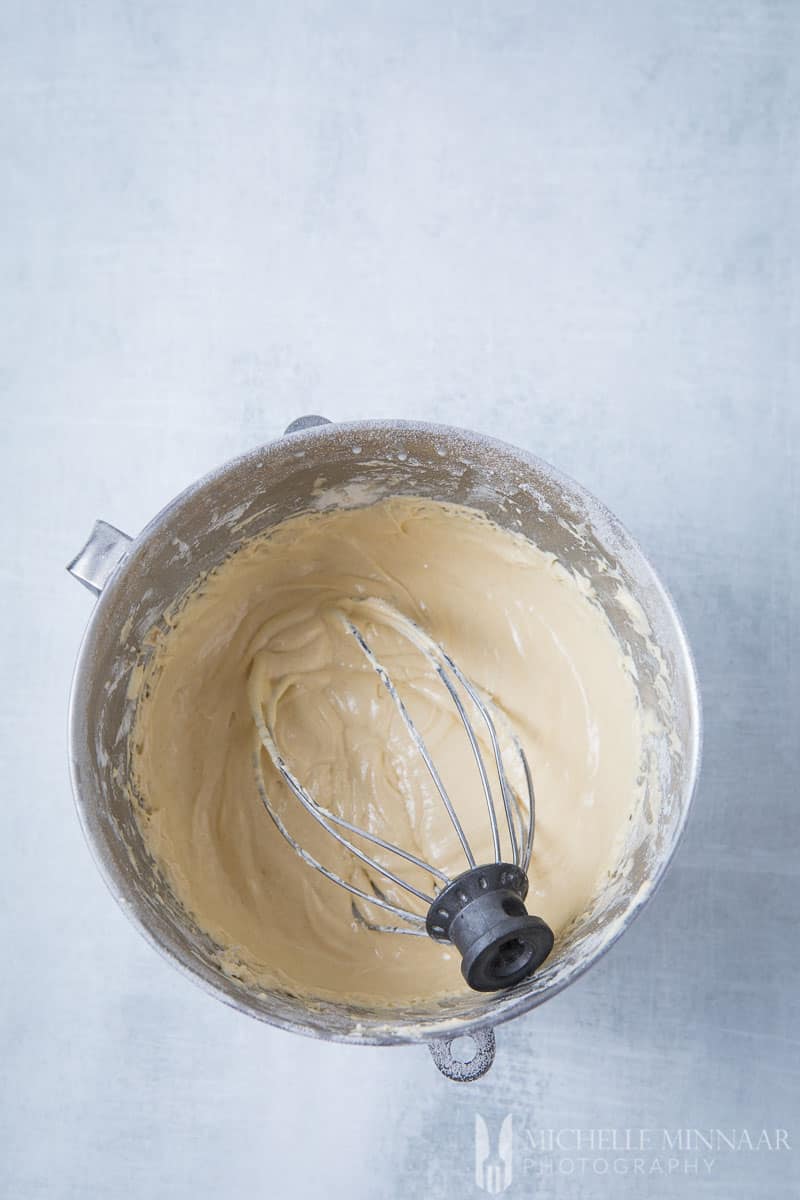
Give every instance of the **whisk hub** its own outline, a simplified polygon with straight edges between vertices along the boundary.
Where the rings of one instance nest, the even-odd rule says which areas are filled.
[[[462,955],[462,974],[470,987],[479,991],[494,991],[510,987],[533,973],[550,954],[554,943],[554,931],[540,918],[528,914],[524,901],[528,891],[528,879],[521,867],[501,862],[472,868],[456,878],[436,896],[426,919],[426,931],[433,940],[453,943]]]

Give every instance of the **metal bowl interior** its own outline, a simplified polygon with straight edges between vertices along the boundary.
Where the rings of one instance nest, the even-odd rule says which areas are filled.
[[[653,893],[680,839],[696,780],[700,746],[700,717],[696,677],[686,638],[672,603],[641,551],[615,518],[581,488],[526,452],[478,435],[440,426],[391,421],[320,426],[294,433],[227,464],[182,493],[135,538],[99,598],[83,642],[74,679],[70,719],[71,766],[77,806],[87,839],[112,893],[151,943],[214,995],[248,1014],[293,1031],[346,1041],[387,1044],[446,1037],[502,1022],[544,1001],[576,978],[606,951]],[[645,748],[647,792],[615,874],[534,977],[496,995],[460,994],[412,1007],[373,1009],[280,990],[261,990],[223,973],[215,963],[216,948],[177,901],[142,842],[127,792],[128,738],[134,712],[130,676],[147,652],[146,638],[171,603],[246,540],[299,513],[335,506],[354,506],[399,493],[426,497],[476,508],[502,526],[522,533],[588,579],[618,638],[635,663],[641,702],[657,716]]]

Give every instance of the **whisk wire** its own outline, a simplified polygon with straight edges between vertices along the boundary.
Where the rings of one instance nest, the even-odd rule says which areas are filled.
[[[432,903],[433,898],[396,874],[372,857],[368,855],[338,831],[336,824],[401,857],[446,882],[447,876],[407,851],[322,808],[313,798],[289,769],[264,721],[260,711],[256,710],[254,716],[259,740],[287,785],[306,811],[337,841],[365,865],[381,874],[392,882],[428,904]],[[265,787],[262,800],[267,792]]]
[[[395,631],[417,646],[428,658],[453,701],[463,725],[475,758],[485,795],[492,834],[494,856],[499,861],[502,856],[498,824],[493,793],[475,732],[461,699],[447,672],[452,674],[470,698],[486,726],[492,748],[503,802],[513,861],[517,866],[521,866],[521,839],[518,839],[513,813],[515,806],[503,760],[496,728],[490,712],[475,687],[443,647],[435,641],[412,619],[399,614],[383,601],[373,599],[358,602],[380,612]],[[385,669],[379,670],[380,665],[369,649],[362,634],[348,618],[341,614],[342,619],[376,669],[398,705],[402,703]]]
[[[535,822],[535,793],[529,764],[525,753],[516,736],[514,741],[523,765],[529,801],[529,816],[527,836],[523,869],[527,875],[531,863]]]
[[[434,647],[438,649],[448,666],[471,699],[481,716],[487,728],[494,755],[508,829],[513,861],[516,865],[520,865],[517,838],[512,816],[512,803],[510,790],[501,754],[496,728],[488,709],[479,696],[475,688],[443,648],[431,642],[431,652]],[[469,738],[480,766],[481,774],[484,780],[490,812],[493,835],[495,856],[499,861],[501,853],[494,800],[472,726],[464,714],[462,716]],[[458,710],[463,714],[462,705],[457,701]],[[457,694],[448,687],[455,700]]]
[[[391,913],[411,928],[379,924],[366,917],[353,900],[353,916],[372,931],[430,935],[430,910],[438,896],[453,886],[453,878],[417,855],[335,814],[315,800],[287,765],[266,722],[259,693],[257,673],[252,672],[247,688],[257,739],[253,757],[257,788],[263,804],[282,836],[302,860],[355,897]],[[487,806],[496,863],[502,864],[501,836],[494,796],[478,738],[456,683],[475,707],[485,725],[491,746],[498,778],[514,867],[527,873],[533,851],[535,794],[528,760],[514,731],[509,736],[522,765],[528,801],[527,818],[508,781],[496,724],[487,703],[446,651],[415,623],[383,601],[372,599],[352,601],[348,607],[362,606],[364,613],[377,612],[387,624],[422,652],[449,695],[461,721],[477,765]],[[372,880],[372,892],[363,890],[320,862],[296,840],[269,799],[261,763],[262,748],[300,805],[319,825],[363,865],[425,904],[429,911],[427,918],[388,899]],[[335,607],[328,611],[343,624],[383,683],[428,770],[458,838],[472,874],[478,871],[475,855],[423,737],[401,697],[389,673],[354,620],[342,609]],[[356,846],[340,829],[406,861],[436,880],[434,896],[426,893]]]
[[[471,869],[476,866],[476,860],[463,828],[421,734],[383,664],[379,661],[357,626],[342,613],[336,612],[356,641],[362,652],[378,675],[394,703],[429,772],[455,830]]]
[[[265,809],[284,838],[300,858],[327,878],[358,898],[380,907],[409,922],[425,925],[425,918],[390,902],[377,895],[369,893],[349,882],[322,864],[295,839],[289,831],[275,808],[270,803],[260,762],[260,753],[258,747],[254,754],[254,767],[259,794]],[[334,830],[329,829],[333,836],[347,846],[346,840],[339,837]],[[375,868],[381,870],[380,865],[375,863]],[[428,899],[420,894],[421,899]]]

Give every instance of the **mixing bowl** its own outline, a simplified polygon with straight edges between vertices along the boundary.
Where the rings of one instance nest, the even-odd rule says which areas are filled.
[[[388,421],[333,424],[315,416],[294,421],[282,438],[231,461],[178,495],[134,539],[101,521],[68,569],[98,596],[78,657],[70,705],[70,762],[76,805],[90,848],[113,895],[150,942],[196,982],[240,1011],[291,1031],[354,1043],[383,1044],[427,1042],[440,1069],[454,1079],[476,1079],[492,1063],[495,1026],[537,1006],[577,979],[606,952],[651,897],[679,842],[695,788],[700,752],[700,719],[697,681],[686,637],[672,602],[642,552],[614,516],[581,487],[525,451],[478,434],[438,425]],[[215,962],[217,948],[178,902],[142,840],[129,797],[129,737],[136,705],[130,677],[147,654],[147,637],[167,609],[201,576],[249,539],[294,515],[339,506],[355,506],[402,493],[479,509],[500,526],[522,533],[587,580],[633,666],[640,702],[649,715],[642,768],[646,783],[642,810],[633,821],[619,865],[537,974],[501,994],[460,993],[407,1007],[372,1008],[257,986],[226,975]],[[453,1041],[464,1034],[472,1035],[474,1054],[467,1063],[453,1053]]]

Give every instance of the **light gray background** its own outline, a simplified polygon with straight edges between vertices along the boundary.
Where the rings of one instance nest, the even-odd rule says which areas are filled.
[[[5,0],[0,9],[0,393],[2,397],[2,812],[0,846],[3,946],[0,1194],[10,1197],[472,1197],[474,1113],[517,1118],[516,1174],[508,1196],[789,1197],[798,1153],[719,1155],[711,1177],[536,1178],[523,1172],[524,1128],[783,1127],[798,1141],[797,801],[798,641],[798,136],[800,9],[793,2],[461,3],[52,2]],[[481,1084],[460,1088],[438,1076],[424,1048],[376,1050],[315,1043],[257,1025],[202,994],[152,952],[111,902],[83,844],[69,793],[64,730],[70,671],[92,600],[62,570],[99,515],[134,533],[177,491],[220,461],[278,434],[295,415],[317,409],[334,418],[422,417],[475,427],[530,448],[599,493],[642,541],[677,598],[697,654],[707,718],[704,774],[690,830],[668,880],[650,908],[601,966],[550,1005],[499,1031],[497,1065]]]

